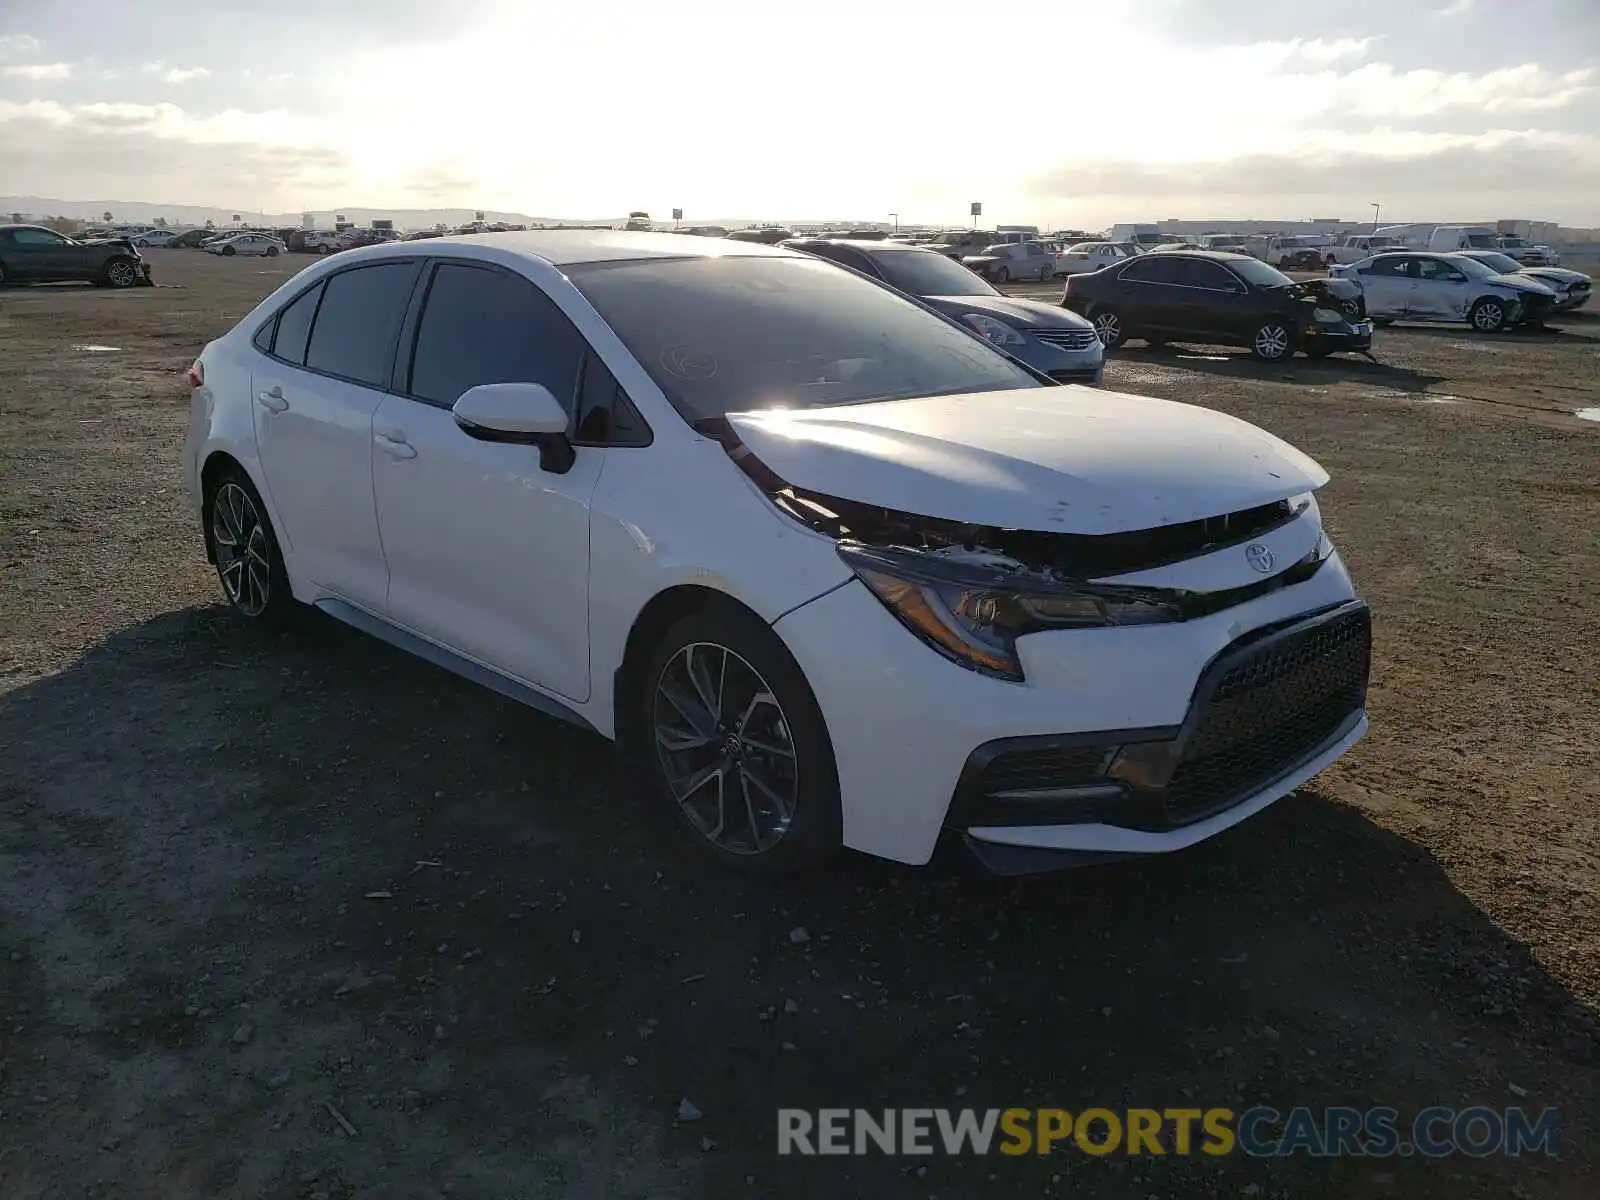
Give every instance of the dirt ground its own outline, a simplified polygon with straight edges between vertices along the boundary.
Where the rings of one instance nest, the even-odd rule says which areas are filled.
[[[178,372],[299,263],[153,251],[157,290],[27,289],[0,294],[0,1197],[813,1197],[1595,1197],[1600,1180],[1600,427],[1567,414],[1600,403],[1600,321],[1572,319],[1559,334],[1483,338],[1448,328],[1380,330],[1376,358],[1261,366],[1234,350],[1124,348],[1107,369],[1108,386],[1218,407],[1285,436],[1330,468],[1325,516],[1376,616],[1371,735],[1313,785],[1215,842],[1162,861],[1002,882],[850,859],[825,876],[772,884],[709,870],[618,777],[610,747],[327,621],[290,636],[252,637],[228,617],[181,493],[178,458],[188,401]],[[1560,1159],[1090,1158],[1074,1150],[1024,1159],[778,1159],[778,1106],[1393,1106],[1406,1115],[1433,1104],[1561,1107]]]

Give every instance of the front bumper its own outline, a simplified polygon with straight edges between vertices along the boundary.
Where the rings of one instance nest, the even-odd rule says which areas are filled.
[[[774,625],[811,683],[827,724],[840,780],[845,845],[905,863],[926,863],[946,831],[992,846],[1032,847],[1047,851],[1154,853],[1183,848],[1247,817],[1303,781],[1292,769],[1321,770],[1344,747],[1305,748],[1279,779],[1255,778],[1187,812],[1185,824],[1161,823],[1148,795],[1124,810],[1079,810],[1077,823],[1040,822],[1036,802],[1031,816],[973,807],[963,781],[979,749],[1018,738],[1081,739],[1084,745],[1147,745],[1146,757],[1191,748],[1202,679],[1249,634],[1338,609],[1356,598],[1337,551],[1310,578],[1207,616],[1175,624],[1052,632],[1026,636],[1016,643],[1026,678],[1019,684],[980,675],[944,659],[908,632],[864,586],[854,580],[784,616]],[[1258,538],[1282,562],[1296,562],[1321,534],[1297,521]]]
[[[1104,360],[1104,349],[1092,330],[1083,331],[1089,343],[1081,346],[1060,345],[1041,339],[1033,330],[1023,330],[1024,345],[1005,349],[1029,366],[1062,383],[1079,383],[1094,386],[1100,383]],[[1079,331],[1051,331],[1046,336],[1075,334]]]
[[[1369,319],[1356,323],[1347,322],[1339,326],[1312,322],[1302,327],[1300,338],[1301,349],[1309,350],[1331,350],[1337,352],[1364,352],[1370,350],[1373,338],[1373,328]]]

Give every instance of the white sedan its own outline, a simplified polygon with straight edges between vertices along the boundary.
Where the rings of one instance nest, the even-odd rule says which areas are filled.
[[[1463,253],[1385,252],[1348,265],[1335,264],[1329,268],[1330,276],[1353,279],[1361,285],[1367,314],[1380,326],[1398,319],[1464,322],[1483,334],[1522,324],[1539,324],[1555,309],[1556,291],[1527,276],[1503,273]]]
[[[170,247],[179,235],[175,231],[164,229],[153,229],[133,236],[129,239],[133,244],[142,248],[157,248]]]
[[[241,233],[207,242],[203,248],[208,252],[222,256],[249,255],[273,257],[286,252],[285,244],[274,236],[256,233]]]
[[[307,605],[551,715],[618,740],[644,785],[605,797],[622,823],[644,802],[672,814],[688,837],[721,863],[777,871],[816,863],[844,847],[919,865],[947,838],[997,871],[1033,871],[1099,857],[1178,851],[1242,822],[1322,771],[1364,734],[1370,617],[1322,526],[1315,493],[1329,478],[1316,462],[1262,429],[1202,407],[1054,383],[908,296],[808,255],[755,243],[590,229],[451,237],[353,250],[309,265],[203,351],[188,373],[193,395],[183,466],[205,550],[241,623],[280,622]]]
[[[1121,246],[1108,242],[1082,242],[1070,246],[1058,260],[1055,271],[1056,275],[1069,275],[1096,271],[1108,266],[1125,261],[1132,255]]]

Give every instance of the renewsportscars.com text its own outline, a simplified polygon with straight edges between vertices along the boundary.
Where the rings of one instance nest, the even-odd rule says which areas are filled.
[[[777,1134],[779,1155],[1040,1155],[1074,1151],[1089,1155],[1187,1155],[1275,1157],[1302,1153],[1314,1157],[1421,1157],[1558,1154],[1559,1112],[1551,1107],[1532,1113],[1516,1107],[1423,1108],[1407,1121],[1394,1108],[1296,1107],[1284,1113],[1265,1105],[1239,1111],[1226,1108],[1087,1108],[1076,1113],[1060,1108],[956,1109],[945,1108],[778,1110]]]

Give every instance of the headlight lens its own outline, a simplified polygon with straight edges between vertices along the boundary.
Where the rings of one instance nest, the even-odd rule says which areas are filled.
[[[1331,323],[1338,324],[1346,321],[1343,313],[1332,309],[1316,308],[1313,313],[1314,319],[1320,323]]]
[[[974,671],[1017,682],[1025,678],[1014,646],[1017,637],[1044,630],[1133,625],[1183,620],[1175,595],[1146,589],[1064,582],[1038,577],[1020,578],[1016,569],[989,563],[977,554],[963,561],[841,542],[837,552],[861,580],[907,628],[945,656]]]
[[[986,339],[997,345],[1022,345],[1025,339],[1018,331],[1001,321],[988,315],[977,313],[967,313],[960,319]]]

